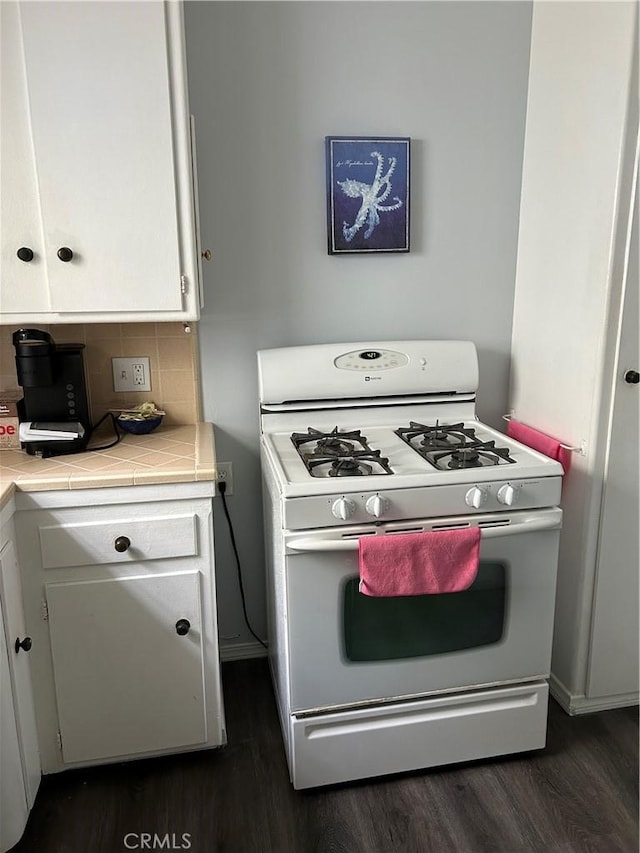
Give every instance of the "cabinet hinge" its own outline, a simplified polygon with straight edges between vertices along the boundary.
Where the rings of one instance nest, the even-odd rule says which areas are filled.
[[[59,750],[62,751],[62,736],[60,731],[56,731],[56,739],[57,745]]]
[[[181,275],[180,277],[181,287],[181,293],[185,295],[188,291],[188,286],[187,279],[185,275]]]
[[[42,620],[46,622],[50,619],[49,618],[48,603],[46,599],[42,599]]]

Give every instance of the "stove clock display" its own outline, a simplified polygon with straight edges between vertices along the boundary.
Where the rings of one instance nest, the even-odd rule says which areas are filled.
[[[409,358],[404,354],[397,351],[382,349],[370,349],[349,352],[341,355],[334,360],[335,367],[345,370],[379,371],[400,368],[409,364]]]

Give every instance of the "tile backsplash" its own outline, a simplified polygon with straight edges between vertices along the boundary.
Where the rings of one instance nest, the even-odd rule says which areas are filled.
[[[183,323],[121,323],[58,325],[48,326],[40,324],[36,327],[48,331],[57,343],[85,343],[85,365],[93,423],[97,422],[107,410],[125,408],[151,399],[166,412],[165,424],[192,424],[201,420],[201,405],[197,335],[197,324],[191,324],[189,333],[185,332]],[[151,392],[114,393],[111,358],[120,356],[146,356],[150,358]],[[16,389],[15,352],[10,339],[15,327],[1,326],[0,331],[0,390]]]

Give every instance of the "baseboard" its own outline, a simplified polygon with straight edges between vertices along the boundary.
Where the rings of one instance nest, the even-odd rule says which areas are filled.
[[[220,658],[222,662],[255,658],[266,657],[268,652],[259,642],[250,642],[248,643],[240,643],[220,646]]]
[[[552,696],[560,705],[566,713],[572,716],[610,710],[637,705],[639,701],[639,697],[637,693],[624,694],[608,697],[587,698],[584,694],[571,694],[564,684],[551,674],[549,682],[550,692]]]
[[[568,715],[574,713],[571,709],[572,695],[568,690],[563,683],[559,681],[552,672],[549,678],[549,684],[550,694],[553,698],[562,708]]]

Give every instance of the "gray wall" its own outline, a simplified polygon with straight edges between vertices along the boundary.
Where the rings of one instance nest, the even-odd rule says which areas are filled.
[[[472,339],[480,355],[479,416],[498,427],[506,407],[532,4],[515,2],[187,2],[185,11],[191,106],[196,122],[202,242],[215,253],[205,270],[206,305],[200,326],[205,419],[215,422],[218,459],[233,462],[235,494],[229,499],[243,565],[250,617],[263,637],[265,629],[256,367],[256,349],[318,342],[413,338]],[[341,134],[400,135],[412,137],[412,249],[408,255],[334,257],[326,252],[324,136]],[[223,646],[252,640],[244,626],[228,533],[219,511],[216,524],[220,629]]]

